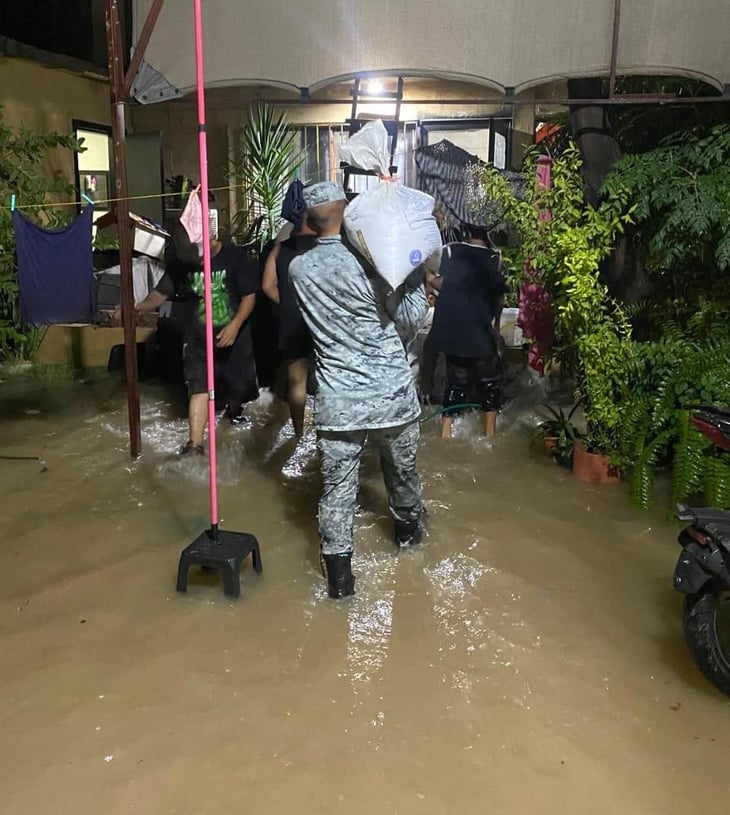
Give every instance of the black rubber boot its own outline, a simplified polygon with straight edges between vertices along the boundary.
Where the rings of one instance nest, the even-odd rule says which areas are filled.
[[[328,583],[328,588],[329,598],[338,599],[354,595],[355,578],[351,569],[351,553],[322,555],[322,559],[325,573]]]
[[[421,520],[403,521],[395,519],[395,533],[396,545],[400,548],[417,545],[421,543],[423,538],[423,526]]]

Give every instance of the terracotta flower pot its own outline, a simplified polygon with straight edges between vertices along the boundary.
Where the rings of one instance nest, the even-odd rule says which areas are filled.
[[[545,453],[549,456],[553,456],[555,449],[557,445],[558,437],[555,435],[547,435],[543,437],[543,444]]]
[[[579,480],[590,483],[607,484],[615,484],[620,482],[620,474],[616,469],[611,467],[607,456],[588,452],[581,440],[575,442],[573,457],[573,473]]]

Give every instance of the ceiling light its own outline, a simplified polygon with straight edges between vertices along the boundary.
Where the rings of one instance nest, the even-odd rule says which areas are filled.
[[[382,81],[378,79],[371,79],[368,83],[368,92],[372,95],[381,95],[384,91],[384,87]]]

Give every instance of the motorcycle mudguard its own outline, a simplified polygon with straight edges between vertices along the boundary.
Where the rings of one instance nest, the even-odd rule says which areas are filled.
[[[703,546],[694,540],[690,543],[686,543],[684,532],[680,537],[683,548],[675,568],[674,577],[674,587],[683,594],[693,594],[698,592],[709,580],[714,579],[726,586],[730,586],[730,572],[725,564],[722,553],[716,544],[711,541]]]
[[[696,594],[711,579],[711,575],[707,573],[701,564],[703,558],[702,547],[695,541],[684,546],[675,567],[673,581],[675,589],[684,595]]]

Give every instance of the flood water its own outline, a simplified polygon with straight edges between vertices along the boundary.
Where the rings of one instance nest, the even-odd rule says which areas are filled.
[[[701,677],[685,651],[681,630],[681,600],[671,588],[677,529],[661,515],[631,509],[622,487],[589,487],[528,448],[530,411],[516,403],[508,409],[493,448],[478,439],[474,423],[466,418],[451,444],[439,441],[437,421],[424,422],[420,463],[430,518],[429,537],[419,550],[396,554],[376,462],[366,459],[356,529],[357,597],[344,603],[329,601],[317,563],[316,506],[319,484],[312,436],[295,451],[283,407],[264,398],[253,407],[251,429],[219,428],[222,527],[256,533],[262,546],[263,576],[244,565],[239,602],[226,600],[215,577],[191,573],[188,595],[175,594],[178,553],[207,526],[207,459],[174,460],[173,452],[186,439],[183,416],[156,387],[143,387],[144,456],[134,464],[128,459],[125,401],[117,383],[103,380],[91,385],[0,384],[1,454],[39,456],[48,462],[0,460],[3,535],[0,550],[0,790],[3,815],[204,815],[208,813],[441,815],[445,813],[680,814],[719,804],[728,790],[721,764],[730,750],[729,703]]]

